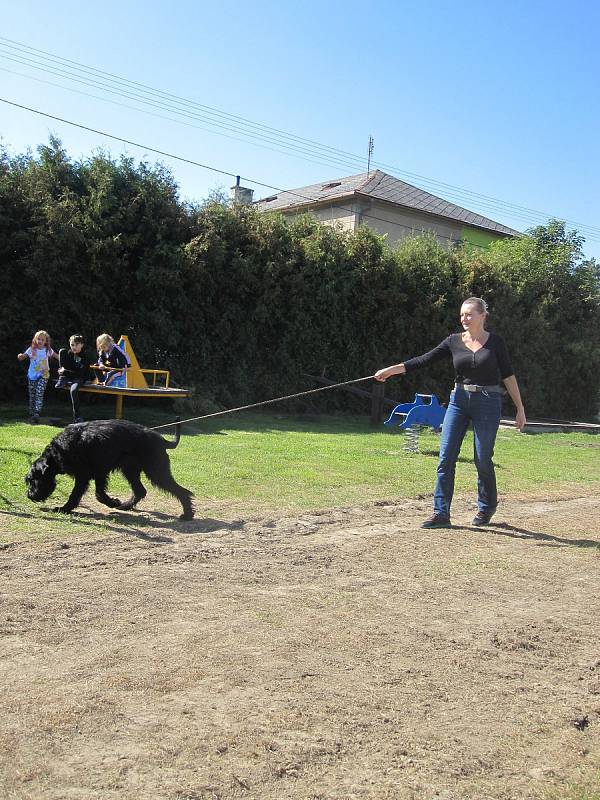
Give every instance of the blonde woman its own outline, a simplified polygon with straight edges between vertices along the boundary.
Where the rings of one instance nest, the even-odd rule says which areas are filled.
[[[486,302],[478,297],[468,297],[462,304],[460,314],[462,332],[450,335],[434,349],[422,355],[380,370],[374,375],[377,380],[384,381],[393,375],[405,374],[442,358],[452,358],[455,374],[455,387],[451,394],[443,425],[436,485],[434,495],[434,514],[421,525],[425,528],[451,527],[450,514],[454,488],[455,470],[462,443],[471,422],[474,432],[474,458],[478,476],[478,511],[472,523],[477,526],[487,525],[497,509],[497,489],[493,460],[494,446],[501,416],[502,398],[506,389],[516,407],[516,428],[521,431],[526,423],[525,410],[504,340],[497,334],[486,330],[485,325],[488,314]]]

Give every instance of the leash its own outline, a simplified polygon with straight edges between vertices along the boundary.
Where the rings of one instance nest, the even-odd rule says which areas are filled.
[[[290,395],[276,398],[257,403],[217,412],[183,420],[152,427],[148,430],[156,430],[190,422],[207,419],[263,406],[316,393],[333,389],[352,384],[366,381],[374,378],[374,374],[361,378],[351,380]]]

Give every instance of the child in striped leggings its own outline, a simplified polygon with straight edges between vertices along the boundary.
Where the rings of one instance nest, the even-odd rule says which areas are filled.
[[[35,333],[30,346],[24,352],[17,355],[19,361],[29,358],[28,380],[29,398],[29,419],[32,424],[38,424],[43,404],[44,394],[49,377],[49,359],[53,357],[58,359],[58,354],[52,349],[49,335],[44,329]]]

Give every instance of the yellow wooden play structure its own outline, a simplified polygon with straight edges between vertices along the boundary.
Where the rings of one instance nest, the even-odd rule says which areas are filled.
[[[115,415],[116,419],[122,419],[125,397],[142,398],[161,398],[170,399],[189,396],[189,390],[170,387],[170,370],[158,369],[147,369],[141,367],[128,337],[122,334],[116,345],[123,350],[129,358],[131,366],[126,369],[124,375],[116,382],[108,386],[98,383],[86,383],[80,388],[80,392],[101,395],[115,396],[116,400]],[[96,364],[93,369],[98,369]]]

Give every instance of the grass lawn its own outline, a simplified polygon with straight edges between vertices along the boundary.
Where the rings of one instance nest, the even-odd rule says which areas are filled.
[[[419,455],[404,452],[404,434],[391,429],[372,430],[368,418],[324,416],[308,419],[244,412],[184,426],[182,442],[171,454],[173,471],[178,481],[194,492],[199,515],[230,507],[233,513],[258,513],[276,510],[304,510],[340,507],[356,504],[433,493],[440,437],[432,432],[422,432]],[[495,459],[500,494],[532,494],[576,491],[578,486],[600,483],[600,439],[587,434],[553,434],[523,435],[504,427],[498,434]],[[39,516],[39,507],[25,497],[23,478],[30,464],[61,428],[48,425],[31,426],[24,421],[22,407],[2,407],[0,417],[0,511],[19,511]],[[472,434],[466,436],[457,470],[456,492],[475,492],[476,474],[472,453]],[[128,418],[152,426],[171,421],[173,417],[160,409],[128,408]],[[62,503],[70,491],[72,479],[61,477],[53,500]],[[59,417],[67,423],[64,405],[44,409],[48,418]],[[127,491],[122,477],[114,477],[111,488],[119,495]],[[96,406],[93,416],[110,415],[113,406]]]

